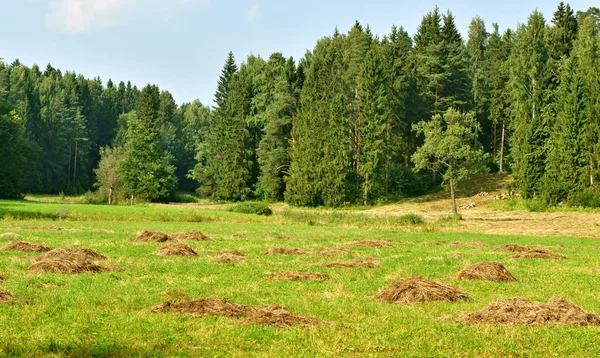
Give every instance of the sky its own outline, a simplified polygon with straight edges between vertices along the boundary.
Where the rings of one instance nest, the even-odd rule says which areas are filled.
[[[499,23],[501,31],[525,22],[532,11],[537,8],[550,20],[559,1],[537,0],[465,0],[461,1],[423,0],[412,1],[396,0],[307,0],[299,1],[277,0],[0,0],[0,57],[9,63],[17,59],[29,66],[37,64],[43,69],[48,63],[63,71],[69,70],[91,77],[100,77],[105,84],[109,78],[116,82],[129,80],[140,88],[150,83],[159,85],[161,89],[170,91],[178,103],[189,102],[197,98],[204,104],[211,105],[219,75],[229,51],[233,51],[238,64],[251,54],[267,57],[274,52],[281,52],[287,57],[301,58],[307,50],[312,50],[318,39],[332,34],[337,26],[341,32],[347,32],[356,20],[371,27],[372,32],[380,37],[388,33],[392,25],[403,26],[410,34],[414,34],[423,16],[438,5],[443,12],[451,10],[456,18],[457,26],[466,39],[468,24],[475,15],[482,17],[490,31],[493,22]],[[574,0],[569,2],[575,10],[585,10],[598,4],[588,0]]]

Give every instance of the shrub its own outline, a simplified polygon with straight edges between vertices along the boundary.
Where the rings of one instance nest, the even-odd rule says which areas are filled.
[[[228,211],[233,212],[247,214],[254,214],[268,216],[272,215],[272,211],[269,207],[268,203],[260,202],[243,202],[230,207]]]
[[[544,200],[536,199],[532,199],[528,200],[525,200],[524,203],[526,209],[531,212],[544,212],[548,210],[549,206]]]

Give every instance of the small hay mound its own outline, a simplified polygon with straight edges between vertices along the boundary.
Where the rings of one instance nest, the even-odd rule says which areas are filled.
[[[59,258],[57,259],[47,259],[36,262],[29,267],[26,271],[41,273],[41,272],[52,273],[77,274],[89,272],[95,273],[107,271],[108,270],[88,260],[68,260]]]
[[[14,233],[9,232],[1,234],[0,233],[0,238],[7,239],[17,239],[21,237],[21,235]]]
[[[456,242],[451,242],[450,245],[458,246],[473,247],[487,247],[490,245],[482,242],[468,242],[454,241]]]
[[[140,233],[134,238],[129,241],[136,242],[160,242],[175,241],[173,238],[168,235],[164,233],[144,230]]]
[[[243,253],[237,250],[221,250],[220,253],[222,254],[226,254],[238,256],[246,256]]]
[[[213,241],[211,238],[200,232],[183,232],[181,233],[176,233],[171,235],[172,239],[177,240],[198,241]]]
[[[215,298],[206,298],[188,302],[176,303],[166,302],[162,304],[155,306],[151,310],[152,313],[157,313],[172,312],[186,314],[197,318],[209,316],[223,316],[233,318],[247,317],[253,309],[252,307],[236,304],[223,299]]]
[[[224,253],[219,256],[212,259],[211,260],[212,263],[238,263],[245,262],[246,258],[243,256],[225,253]]]
[[[272,280],[281,280],[302,281],[324,281],[329,280],[329,275],[320,273],[307,272],[289,271],[284,271],[272,274],[268,277]]]
[[[527,299],[519,298],[512,298],[495,302],[477,312],[468,312],[462,313],[459,317],[459,322],[466,325],[496,324],[501,325],[520,325],[535,326],[539,325],[562,326],[600,326],[600,317],[595,314],[586,312],[572,302],[562,297],[552,297],[546,304],[540,303],[533,303]]]
[[[366,261],[351,261],[347,262],[326,262],[320,265],[324,267],[337,268],[375,268],[379,267],[379,264],[374,262]]]
[[[0,283],[4,282],[5,280],[6,279],[2,276],[0,276]]]
[[[511,256],[511,258],[518,259],[524,258],[541,259],[565,259],[568,257],[560,254],[556,254],[546,250],[540,249],[533,249],[535,250],[530,250],[517,255]]]
[[[386,241],[380,240],[369,240],[367,241],[363,241],[352,243],[351,242],[350,246],[357,247],[374,247],[387,248],[391,248],[395,246]]]
[[[173,244],[171,245],[164,246],[160,248],[153,253],[154,255],[165,256],[191,257],[197,257],[198,255],[193,249],[193,248],[188,245],[184,244]]]
[[[415,277],[398,281],[383,289],[375,298],[396,304],[409,305],[419,304],[432,301],[455,302],[462,300],[471,300],[467,294],[456,288],[439,282],[425,279],[421,277]]]
[[[45,243],[39,244],[35,244],[23,241],[18,241],[9,244],[0,250],[5,251],[10,251],[33,252],[47,252],[51,250]]]
[[[327,324],[324,321],[314,318],[297,315],[294,314],[279,305],[271,305],[269,306],[259,307],[254,310],[247,322],[262,325],[269,325],[281,328],[288,328],[296,326],[311,326],[323,324]]]
[[[263,255],[273,255],[277,254],[282,255],[305,255],[308,253],[307,252],[301,249],[297,248],[273,248],[266,250]]]
[[[499,247],[494,250],[496,252],[525,252],[530,250],[531,249],[527,246],[520,245],[516,244],[506,244]]]
[[[0,303],[4,303],[9,301],[15,298],[11,293],[1,288],[0,289]]]
[[[457,279],[462,280],[478,280],[498,282],[517,282],[516,278],[501,264],[496,262],[481,262],[467,267],[458,273]]]
[[[63,247],[49,251],[35,259],[36,261],[51,260],[56,259],[60,259],[68,261],[95,261],[108,259],[102,255],[91,249],[85,248],[81,248]]]
[[[464,255],[464,253],[455,251],[451,252],[449,252],[448,251],[447,256],[454,259],[461,259]]]
[[[286,240],[298,240],[294,238],[286,235],[280,234],[274,236],[275,239]]]
[[[329,248],[324,250],[323,250],[316,253],[317,256],[322,257],[330,257],[337,254],[342,255],[349,255],[354,254],[354,251],[349,250],[344,248]]]

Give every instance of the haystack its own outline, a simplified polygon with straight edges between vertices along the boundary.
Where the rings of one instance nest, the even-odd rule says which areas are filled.
[[[160,248],[153,253],[154,255],[165,256],[191,257],[197,257],[198,255],[193,249],[193,248],[188,245],[184,244],[173,244],[171,245],[164,246]]]
[[[266,250],[263,255],[272,255],[276,254],[283,255],[305,255],[308,253],[307,252],[301,249],[297,248],[273,248]]]
[[[9,251],[32,252],[47,252],[51,250],[45,243],[39,244],[35,244],[23,241],[18,241],[9,244],[0,250],[5,251]]]
[[[173,238],[166,234],[161,232],[157,232],[144,230],[140,233],[134,238],[129,241],[136,242],[160,242],[175,241]]]
[[[213,241],[211,238],[200,232],[182,232],[180,233],[176,233],[171,235],[171,238],[175,240],[199,241]]]
[[[496,262],[482,262],[467,267],[458,273],[457,279],[462,280],[478,280],[498,282],[514,282],[518,280],[500,263]]]
[[[562,326],[600,326],[600,317],[593,313],[586,312],[572,302],[562,297],[552,297],[546,304],[540,303],[534,303],[529,300],[522,298],[513,298],[497,301],[477,312],[467,312],[460,315],[459,320],[462,324],[471,325],[491,324],[506,325],[518,325],[535,326],[539,325]]]
[[[219,256],[212,259],[211,260],[212,263],[238,263],[245,262],[246,258],[243,256],[225,253],[224,253]]]
[[[0,289],[0,303],[4,303],[9,301],[15,298],[11,293],[1,288]]]
[[[454,241],[456,242],[452,242],[449,244],[455,246],[474,247],[487,247],[490,245],[482,242],[468,242]]]
[[[274,236],[275,239],[286,240],[297,240],[294,238],[286,235],[280,234]]]
[[[494,250],[496,252],[525,252],[530,250],[530,247],[516,244],[506,244],[499,247]]]
[[[530,250],[510,257],[513,258],[518,259],[522,258],[543,259],[565,259],[568,257],[560,254],[556,254],[546,250],[540,249],[533,249],[535,250]]]
[[[271,305],[269,306],[259,307],[255,309],[250,317],[249,316],[248,322],[260,325],[269,325],[281,328],[288,328],[296,326],[311,326],[323,324],[327,324],[327,322],[314,318],[297,315],[292,313],[279,305]]]
[[[91,261],[106,260],[106,257],[91,249],[87,248],[62,247],[55,249],[51,250],[40,256],[35,259],[37,261],[52,259],[75,260],[87,260]]]
[[[456,288],[442,283],[425,279],[421,277],[416,277],[401,280],[383,289],[375,298],[396,304],[409,305],[419,304],[432,301],[455,302],[463,300],[469,300],[470,298],[467,294]]]
[[[151,309],[152,313],[174,312],[188,315],[199,318],[209,316],[223,316],[233,318],[245,317],[249,315],[253,308],[238,304],[233,303],[223,299],[215,298],[206,298],[188,302],[176,303],[166,302],[156,306]]]
[[[351,242],[350,246],[359,247],[372,247],[387,248],[391,248],[395,246],[386,241],[382,240],[366,240],[368,241],[363,241],[352,243]]]
[[[288,271],[282,271],[282,272],[270,274],[269,278],[272,280],[281,280],[302,281],[325,281],[329,279],[329,275],[321,273],[308,272]]]
[[[326,262],[321,264],[321,266],[325,267],[336,268],[375,268],[379,267],[379,264],[374,262],[368,261],[349,261],[347,262]]]
[[[94,261],[107,259],[106,257],[93,250],[86,248],[78,248],[64,247],[52,250],[43,254],[36,258],[34,263],[26,270],[33,272],[47,272],[54,273],[77,274],[88,272],[103,272],[108,270],[96,264]]]

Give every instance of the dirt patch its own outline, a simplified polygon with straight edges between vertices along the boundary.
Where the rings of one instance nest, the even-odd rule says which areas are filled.
[[[290,271],[284,271],[272,274],[268,277],[272,280],[281,280],[302,281],[324,281],[329,280],[329,275],[321,273],[306,272]]]
[[[219,256],[212,259],[211,260],[212,263],[238,263],[245,262],[246,258],[243,256],[236,255],[225,253],[224,253]]]
[[[14,233],[9,232],[7,233],[0,234],[0,238],[5,239],[17,239],[21,237],[21,235]]]
[[[380,291],[376,298],[385,301],[397,304],[408,305],[414,305],[432,301],[453,302],[464,300],[470,300],[470,297],[462,291],[454,287],[439,282],[426,279],[419,277],[414,277],[398,281]]]
[[[176,233],[171,235],[171,237],[175,240],[199,241],[213,241],[211,238],[200,232],[183,232],[181,233]]]
[[[322,257],[330,257],[334,255],[350,255],[355,253],[356,252],[343,248],[330,248],[322,250],[316,253],[317,256]]]
[[[304,326],[321,324],[326,322],[313,318],[296,315],[282,307],[277,305],[261,306],[251,306],[241,305],[217,298],[206,298],[188,302],[176,303],[166,302],[156,306],[151,309],[151,313],[157,313],[172,312],[184,314],[198,318],[210,316],[222,316],[230,318],[247,318],[247,323],[252,323],[262,325],[273,325],[282,328],[287,328],[295,326]]]
[[[162,242],[175,241],[173,238],[166,234],[161,232],[157,232],[144,230],[140,233],[134,238],[129,241],[136,242]]]
[[[191,257],[198,257],[198,255],[193,249],[193,248],[188,245],[184,244],[174,244],[170,245],[164,246],[160,248],[153,253],[154,255],[165,256]]]
[[[367,261],[350,261],[346,262],[326,262],[320,265],[324,267],[337,268],[375,268],[379,267],[379,264],[375,262]]]
[[[510,257],[513,258],[518,259],[522,258],[545,259],[565,259],[568,257],[560,254],[556,254],[546,250],[540,249],[533,249],[535,250],[530,250],[526,252],[512,256]]]
[[[454,241],[456,242],[452,242],[449,244],[455,246],[474,247],[487,247],[491,245],[481,242],[468,242]]]
[[[35,272],[62,273],[69,274],[77,274],[89,272],[103,272],[109,270],[96,264],[94,261],[107,259],[106,257],[90,249],[84,248],[74,248],[66,247],[52,250],[36,258],[34,263],[26,271]]]
[[[106,257],[91,249],[87,248],[81,248],[63,247],[49,251],[34,260],[39,261],[50,259],[80,260],[86,260],[93,261],[106,260]]]
[[[0,289],[0,303],[4,303],[12,300],[15,299],[15,296],[14,296],[9,292],[1,288]]]
[[[506,244],[499,247],[494,250],[496,252],[525,252],[530,250],[530,247],[516,244]]]
[[[298,248],[273,248],[266,250],[263,255],[273,255],[277,254],[282,255],[306,255],[307,253],[306,251]]]
[[[32,252],[47,252],[51,250],[45,243],[39,244],[35,244],[23,241],[18,241],[9,244],[0,250],[5,251],[9,251]]]
[[[349,244],[349,246],[358,247],[372,247],[387,248],[391,248],[395,246],[386,241],[382,240],[368,240],[366,241],[362,241]]]
[[[462,313],[459,317],[459,322],[466,325],[496,324],[501,325],[520,325],[535,326],[539,325],[562,326],[600,326],[600,317],[595,314],[586,312],[572,302],[562,297],[552,297],[546,304],[542,303],[535,303],[523,298],[512,298],[495,302],[477,312],[470,312]]]
[[[478,280],[498,282],[517,282],[516,278],[500,263],[496,262],[481,262],[467,267],[458,273],[457,279],[462,280]]]

